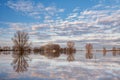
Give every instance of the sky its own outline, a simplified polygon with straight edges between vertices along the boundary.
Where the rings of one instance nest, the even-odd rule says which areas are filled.
[[[33,46],[39,46],[47,42],[59,43],[59,44],[63,46],[64,44],[66,47],[66,42],[69,41],[74,41],[77,47],[84,47],[86,43],[91,43],[96,47],[94,48],[107,47],[109,48],[115,46],[120,48],[120,0],[0,0],[0,46],[12,46],[13,44],[11,39],[16,31],[24,31],[29,33],[30,41],[30,43],[31,41]]]

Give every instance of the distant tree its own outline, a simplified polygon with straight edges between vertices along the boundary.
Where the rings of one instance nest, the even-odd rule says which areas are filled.
[[[29,38],[28,33],[27,33],[23,31],[18,31],[14,34],[14,38],[13,36],[12,40],[14,44],[13,49],[16,50],[20,50],[21,51],[26,50],[30,48],[31,43],[27,42],[29,41]]]
[[[48,43],[46,44],[41,46],[39,49],[40,54],[46,56],[48,58],[53,58],[61,56],[60,55],[60,49],[61,49],[59,44],[52,43]]]
[[[89,43],[90,44],[86,44],[85,48],[86,46],[86,58],[88,59],[92,59],[93,57],[92,51],[93,47],[93,45]]]
[[[67,45],[66,51],[68,56],[67,59],[69,61],[74,61],[75,60],[74,56],[74,52],[75,48],[74,47],[75,43],[73,41],[69,41],[68,40]]]
[[[73,41],[69,41],[68,40],[67,45],[69,48],[73,48],[75,44]]]

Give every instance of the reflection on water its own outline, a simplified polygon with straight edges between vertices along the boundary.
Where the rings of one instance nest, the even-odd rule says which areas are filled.
[[[114,56],[116,56],[116,51],[117,53],[116,48],[117,47],[113,47],[112,50],[113,57]]]
[[[14,68],[15,72],[19,72],[17,73],[22,72],[29,70],[27,69],[29,66],[29,65],[27,61],[30,60],[29,56],[27,55],[31,54],[26,51],[14,51],[12,55],[13,59],[14,58],[12,62],[13,70]]]
[[[120,76],[119,78],[120,72],[120,60],[119,60],[117,55],[120,54],[120,49],[113,47],[112,50],[107,51],[104,47],[102,51],[100,49],[100,54],[98,54],[99,52],[93,50],[93,45],[89,43],[85,45],[86,51],[76,52],[76,50],[74,47],[74,42],[70,41],[67,42],[67,47],[63,48],[60,47],[59,44],[49,43],[40,47],[41,48],[36,48],[32,49],[31,47],[31,43],[29,42],[29,38],[28,33],[27,33],[23,31],[17,31],[12,39],[14,45],[11,50],[10,47],[8,47],[0,48],[0,55],[1,53],[0,60],[0,80],[71,80],[88,80],[89,77],[92,80],[110,80],[110,78],[112,78],[111,80],[120,80]],[[12,57],[9,51],[13,51],[12,53]],[[30,55],[34,60],[31,61]],[[24,73],[22,72],[26,73],[21,76],[21,73]],[[110,51],[113,53],[110,56]],[[30,67],[30,70],[28,70],[28,67]],[[33,53],[37,55],[30,54]],[[94,63],[94,59],[95,61],[97,63]],[[103,52],[103,54],[101,54],[101,52]],[[11,65],[8,64],[12,63],[11,64]],[[69,62],[72,61],[71,63]],[[12,67],[13,69],[10,68]],[[7,59],[6,57],[7,55]]]
[[[61,55],[59,54],[64,54],[68,55],[68,56],[67,60],[70,61],[76,60],[74,58],[75,50],[77,49],[73,48],[73,45],[72,47],[62,48],[57,44],[54,44],[50,43],[45,45],[44,45],[39,48],[35,47],[33,51],[34,51],[34,53],[43,55],[44,56],[51,59],[54,58],[58,57]]]
[[[68,41],[67,44],[67,49],[66,47],[67,52],[66,50],[68,56],[67,59],[69,61],[74,61],[75,60],[74,55],[76,49],[74,47],[75,43],[71,41]]]
[[[119,49],[115,52],[119,55],[120,55],[120,48],[118,48]]]
[[[106,56],[107,51],[106,48],[103,48],[103,56]]]
[[[67,52],[66,50],[68,56],[67,59],[69,61],[74,61],[75,60],[74,56],[75,52],[75,49],[73,48],[67,48]]]
[[[93,50],[93,48],[92,44],[88,43],[90,44],[86,44],[85,48],[86,46],[86,59],[92,59],[93,57],[92,48]]]
[[[10,51],[0,51],[0,55],[1,54],[7,55],[10,54]]]
[[[3,66],[5,70],[0,70],[0,80],[44,80],[42,79],[47,80],[70,80],[70,78],[75,78],[73,79],[78,80],[83,77],[84,77],[84,80],[87,80],[87,76],[91,77],[91,76],[91,74],[96,73],[97,76],[104,74],[105,75],[112,76],[108,73],[104,72],[104,71],[108,70],[108,72],[109,72],[112,67],[113,74],[120,74],[118,69],[116,69],[120,66],[118,63],[119,63],[119,59],[117,58],[120,56],[114,56],[112,55],[112,51],[107,51],[105,58],[102,51],[95,52],[97,51],[92,51],[93,55],[93,58],[88,60],[88,59],[86,60],[85,54],[86,56],[86,51],[76,51],[72,48],[66,48],[66,54],[64,53],[60,53],[60,50],[59,53],[59,57],[56,57],[56,56],[52,54],[52,58],[49,58],[47,54],[47,57],[42,50],[37,53],[32,52],[30,53],[26,51],[16,51],[12,52],[12,57],[11,54],[11,53],[6,55],[6,52],[0,52],[1,56],[5,55],[3,56],[5,57],[9,55],[9,57],[2,59],[4,58],[0,57],[0,68],[3,69]],[[11,75],[9,78],[7,75],[8,79],[5,79],[5,77],[1,78],[2,74],[9,75]],[[96,57],[97,61],[95,64],[94,60],[94,56],[96,53]],[[7,64],[10,65],[11,69],[10,67],[11,70],[8,69],[9,67],[5,65]],[[5,62],[1,60],[8,60],[8,62]],[[74,61],[72,62],[68,62],[70,60]],[[88,68],[95,68],[94,70]],[[113,76],[111,77],[117,77],[115,76],[111,75]],[[102,66],[105,65],[105,68]],[[12,59],[8,59],[11,57]],[[67,58],[68,60],[67,62],[66,60]],[[119,76],[116,80],[118,80]],[[120,51],[116,52],[119,53],[119,52]],[[107,68],[111,67],[110,68],[110,69]],[[103,73],[102,71],[100,70],[103,70]],[[88,72],[89,70],[90,72],[90,73]],[[92,76],[93,77],[95,76],[95,75]],[[12,65],[9,64],[11,63]],[[32,58],[32,62],[31,60]],[[114,68],[115,66],[115,70]],[[98,67],[98,71],[97,69]],[[93,80],[95,79],[91,79]],[[97,80],[96,78],[95,80]],[[107,65],[109,66],[106,66]],[[117,71],[118,70],[118,73]],[[98,72],[100,73],[97,73]],[[26,76],[23,76],[24,75]],[[11,77],[12,76],[12,79]],[[66,77],[67,76],[69,77]],[[19,78],[21,79],[18,79]],[[36,79],[33,79],[34,78]]]

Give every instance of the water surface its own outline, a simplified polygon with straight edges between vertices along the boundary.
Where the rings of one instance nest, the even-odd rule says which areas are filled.
[[[93,59],[86,59],[85,56],[86,53],[83,51],[77,51],[76,54],[74,54],[75,61],[70,62],[68,61],[67,60],[68,55],[62,54],[58,57],[54,58],[48,58],[42,55],[33,53],[33,52],[29,54],[20,56],[12,52],[8,52],[0,52],[0,80],[120,80],[120,55],[113,56],[111,52],[107,52],[106,56],[103,56],[102,52],[93,52]]]

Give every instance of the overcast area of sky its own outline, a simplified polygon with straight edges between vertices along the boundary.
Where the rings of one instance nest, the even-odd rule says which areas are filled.
[[[47,42],[51,42],[58,43],[63,46],[67,44],[63,44],[70,40],[74,41],[76,43],[76,47],[83,47],[87,43],[92,43],[96,48],[107,47],[109,48],[115,46],[119,47],[120,45],[120,0],[0,0],[0,46],[12,46],[13,44],[11,40],[11,39],[16,31],[21,30],[28,32],[30,37],[30,41],[32,42],[33,46],[39,46]]]

